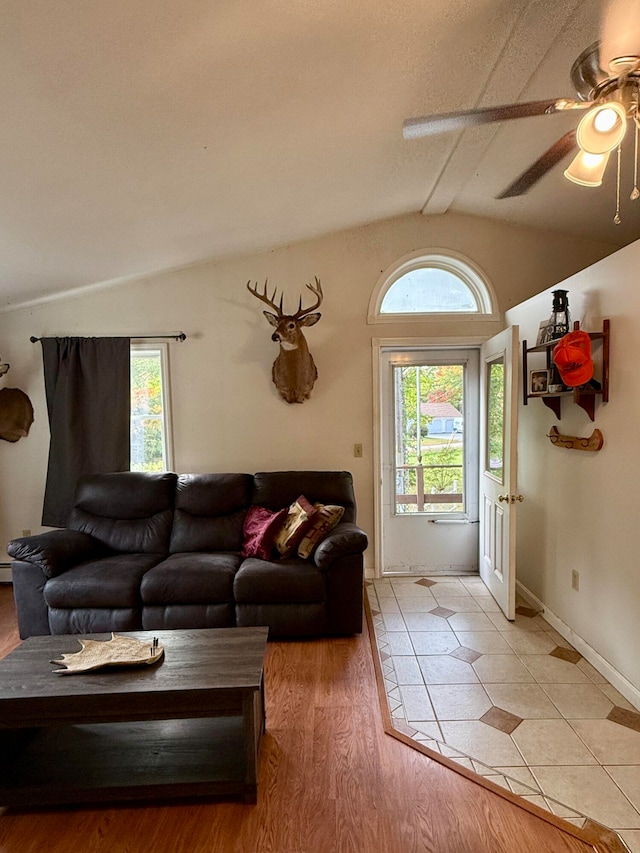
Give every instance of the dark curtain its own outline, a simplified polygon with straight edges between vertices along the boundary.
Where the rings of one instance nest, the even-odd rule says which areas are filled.
[[[77,480],[83,474],[125,471],[130,468],[130,338],[41,338],[47,405],[50,429],[50,447],[42,522],[44,526],[64,527],[72,507]]]

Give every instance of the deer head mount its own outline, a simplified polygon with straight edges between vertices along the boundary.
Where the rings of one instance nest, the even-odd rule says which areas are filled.
[[[324,300],[320,280],[315,276],[315,284],[305,284],[315,297],[315,305],[302,309],[302,297],[300,297],[298,309],[295,314],[283,314],[283,293],[280,297],[279,306],[275,303],[277,290],[275,287],[271,298],[267,296],[268,280],[265,280],[263,291],[259,292],[257,283],[252,288],[251,281],[247,282],[247,287],[254,296],[272,308],[274,313],[267,311],[263,312],[268,321],[275,329],[271,339],[280,344],[280,350],[272,368],[272,379],[283,399],[288,403],[301,403],[308,399],[317,377],[317,368],[309,351],[302,327],[315,325],[322,316],[316,310]]]

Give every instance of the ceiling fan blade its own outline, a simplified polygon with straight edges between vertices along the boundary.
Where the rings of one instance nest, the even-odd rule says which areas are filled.
[[[547,151],[496,198],[501,199],[522,195],[526,192],[569,153],[577,147],[575,129],[573,129],[557,140]]]
[[[494,122],[533,116],[556,112],[563,109],[569,109],[580,106],[575,102],[563,98],[541,101],[536,101],[512,104],[466,111],[461,111],[408,119],[403,124],[403,135],[405,139],[410,139],[467,129],[471,127]]]

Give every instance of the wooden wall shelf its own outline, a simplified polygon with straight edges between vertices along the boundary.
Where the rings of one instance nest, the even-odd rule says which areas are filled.
[[[600,389],[582,386],[566,391],[553,393],[533,394],[529,393],[528,377],[529,378],[528,359],[529,353],[544,353],[546,357],[546,368],[551,369],[553,365],[552,360],[552,351],[558,340],[528,348],[526,339],[522,343],[523,389],[523,405],[528,405],[529,398],[541,399],[544,404],[553,411],[557,418],[561,419],[562,398],[570,399],[584,410],[592,421],[594,420],[596,400],[601,397],[602,402],[608,402],[609,396],[609,332],[610,328],[609,319],[604,319],[602,332],[589,332],[592,343],[601,342],[601,370]],[[575,321],[572,329],[576,331],[580,329],[580,323]]]

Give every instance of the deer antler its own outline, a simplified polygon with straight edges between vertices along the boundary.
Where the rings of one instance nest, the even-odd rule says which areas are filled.
[[[321,304],[323,300],[323,294],[320,280],[315,276],[315,285],[307,282],[306,286],[316,297],[316,303],[308,308],[302,310],[302,297],[300,297],[299,306],[298,310],[294,316],[297,320],[311,312],[315,311]]]
[[[251,288],[251,279],[247,283],[247,288],[254,296],[277,312],[279,317],[283,317],[283,294],[281,294],[279,307],[275,302],[277,288],[275,288],[271,299],[267,295],[267,289],[268,279],[265,279],[264,288],[262,294],[258,290],[258,286],[257,281],[255,287]]]

